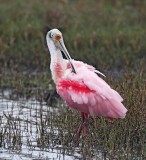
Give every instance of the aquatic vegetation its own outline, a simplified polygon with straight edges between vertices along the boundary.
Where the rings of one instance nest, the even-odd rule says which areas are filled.
[[[136,158],[143,159],[146,154],[146,131],[145,127],[146,117],[146,51],[145,38],[146,32],[145,28],[146,24],[145,20],[146,16],[145,10],[146,6],[146,2],[137,0],[130,2],[125,0],[121,1],[112,0],[108,2],[100,0],[71,1],[67,0],[57,1],[38,0],[26,1],[12,0],[10,1],[1,1],[0,10],[0,112],[0,150],[7,156],[11,151],[11,155],[20,156],[23,158],[39,158],[54,157],[53,152],[61,158],[67,156],[72,159],[74,157],[80,159],[90,158],[100,159],[105,158],[114,159],[129,159]],[[78,144],[72,144],[72,138],[80,120],[80,115],[76,112],[69,109],[56,94],[50,74],[49,69],[49,56],[45,41],[46,26],[61,28],[69,52],[75,59],[79,59],[93,65],[100,70],[106,75],[106,81],[124,97],[124,105],[129,109],[125,120],[118,120],[113,123],[109,123],[106,119],[98,117],[90,117],[91,125],[90,129],[91,133],[85,140],[82,136]],[[47,94],[49,98],[48,102],[44,102],[44,98]],[[32,150],[29,153],[27,149]]]

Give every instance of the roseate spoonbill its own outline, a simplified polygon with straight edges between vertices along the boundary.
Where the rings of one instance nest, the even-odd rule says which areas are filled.
[[[124,118],[126,114],[127,110],[121,102],[123,100],[121,96],[107,84],[104,80],[100,78],[97,74],[104,76],[102,73],[97,70],[92,66],[87,64],[80,61],[73,60],[70,56],[66,48],[63,40],[62,33],[57,29],[53,29],[47,32],[46,39],[47,43],[51,56],[51,61],[50,66],[52,77],[56,85],[57,92],[66,103],[72,108],[77,110],[81,112],[82,117],[82,121],[75,135],[74,139],[77,140],[79,139],[82,129],[85,136],[89,131],[88,114],[97,116],[101,116],[106,117],[111,120],[119,118]],[[63,59],[62,52],[63,52],[67,59]]]

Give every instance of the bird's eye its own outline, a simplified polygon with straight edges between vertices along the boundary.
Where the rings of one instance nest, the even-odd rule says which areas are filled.
[[[49,33],[49,37],[52,38],[53,36],[53,34],[51,33]]]

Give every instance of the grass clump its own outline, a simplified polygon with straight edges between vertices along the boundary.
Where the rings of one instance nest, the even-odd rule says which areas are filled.
[[[97,154],[102,152],[102,158],[121,159],[144,158],[146,150],[145,141],[146,104],[146,53],[145,37],[146,31],[146,15],[145,10],[146,6],[146,2],[137,0],[129,1],[112,0],[110,1],[95,0],[73,1],[66,0],[58,1],[37,0],[27,1],[12,0],[10,1],[1,1],[0,10],[0,88],[4,93],[6,89],[10,89],[11,93],[7,99],[12,100],[17,100],[25,98],[25,102],[33,97],[41,103],[35,122],[35,127],[38,133],[36,143],[41,148],[52,148],[56,146],[62,145],[61,152],[70,155],[75,155],[76,149],[80,154],[82,159],[89,158],[98,158]],[[72,137],[80,120],[80,115],[76,112],[67,109],[65,105],[56,95],[54,86],[51,80],[51,75],[49,69],[50,58],[45,40],[46,26],[54,28],[59,28],[63,33],[65,43],[72,57],[75,59],[81,60],[95,66],[98,69],[103,71],[107,76],[106,81],[124,97],[124,104],[128,110],[127,117],[123,120],[118,120],[113,123],[109,123],[103,118],[91,117],[90,135],[87,139],[81,138],[78,148],[71,143]],[[34,122],[21,119],[16,119],[14,115],[8,115],[6,114],[1,117],[0,143],[1,147],[7,148],[5,144],[14,145],[18,148],[23,144],[21,126],[23,120],[27,126],[28,134],[32,131],[31,127]],[[48,108],[50,104],[53,109],[59,108],[58,113],[44,112],[42,105],[45,92],[49,92],[49,97]],[[28,137],[29,147],[34,143]],[[4,116],[8,120],[3,126],[3,120]],[[27,108],[31,107],[31,105],[27,105]],[[38,125],[37,121],[41,122]]]

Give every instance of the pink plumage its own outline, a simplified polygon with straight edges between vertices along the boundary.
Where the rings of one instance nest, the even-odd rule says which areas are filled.
[[[126,114],[127,110],[121,102],[123,101],[122,97],[114,90],[103,80],[97,74],[104,76],[102,73],[97,70],[92,66],[87,64],[80,61],[76,61],[71,58],[64,44],[63,38],[61,33],[58,29],[53,29],[48,32],[46,37],[47,43],[51,56],[51,62],[50,67],[52,75],[53,80],[56,85],[57,92],[66,103],[72,108],[77,110],[81,112],[83,121],[81,123],[75,136],[76,141],[80,136],[81,131],[83,130],[85,135],[89,132],[88,126],[89,124],[88,121],[88,114],[93,115],[106,117],[111,120],[118,118],[124,118]],[[63,51],[67,59],[63,59],[62,53]]]
[[[62,99],[66,101],[68,105],[74,109],[78,110],[78,111],[93,115],[102,116],[110,118],[124,118],[126,114],[127,110],[123,105],[121,102],[123,100],[121,96],[114,90],[102,79],[95,73],[96,70],[88,65],[82,62],[77,61],[73,61],[73,63],[76,69],[77,74],[71,72],[64,78],[59,81],[56,85],[58,94],[62,97]]]

